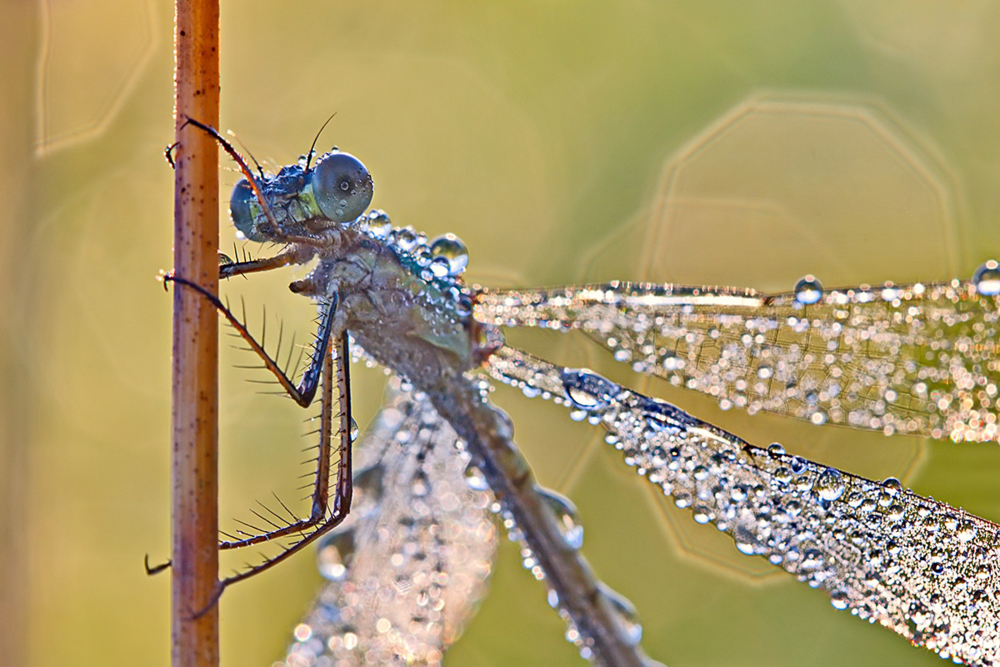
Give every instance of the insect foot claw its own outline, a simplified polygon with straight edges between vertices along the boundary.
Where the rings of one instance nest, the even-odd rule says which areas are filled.
[[[165,562],[155,566],[150,566],[150,559],[147,553],[144,558],[144,566],[147,576],[152,576],[160,573],[171,567],[172,564],[170,560],[165,561]]]

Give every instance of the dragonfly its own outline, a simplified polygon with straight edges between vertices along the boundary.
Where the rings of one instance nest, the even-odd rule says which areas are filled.
[[[1000,264],[986,261],[969,281],[828,290],[808,275],[790,293],[769,295],[743,289],[618,282],[554,288],[497,290],[464,283],[468,249],[451,233],[431,239],[409,227],[396,227],[382,210],[370,210],[373,180],[359,159],[335,149],[314,160],[315,149],[273,175],[254,170],[215,129],[190,121],[213,135],[244,173],[230,197],[230,216],[240,236],[279,248],[275,255],[220,264],[220,277],[227,278],[311,263],[311,272],[288,287],[318,304],[319,319],[308,364],[297,383],[220,299],[179,275],[169,279],[210,299],[296,403],[307,407],[319,393],[321,413],[311,511],[305,518],[257,515],[267,525],[224,537],[223,550],[288,539],[281,553],[222,581],[224,587],[270,568],[315,541],[326,585],[299,627],[284,662],[288,667],[379,664],[439,664],[485,592],[501,528],[520,543],[524,566],[547,587],[549,603],[568,624],[567,636],[584,658],[600,665],[659,665],[641,649],[642,628],[633,605],[598,579],[582,554],[583,529],[572,501],[538,485],[513,440],[513,423],[489,401],[493,380],[563,405],[573,418],[601,427],[624,461],[702,523],[729,534],[740,553],[761,557],[828,595],[833,607],[879,624],[957,663],[996,665],[1000,648],[1000,525],[907,490],[894,478],[876,482],[788,453],[779,445],[757,447],[660,399],[641,394],[586,369],[564,368],[504,344],[503,328],[526,327],[583,332],[632,369],[717,398],[722,405],[863,429],[966,441],[997,441],[998,431]],[[352,358],[379,364],[391,374],[386,400],[356,454],[352,454],[349,366]]]

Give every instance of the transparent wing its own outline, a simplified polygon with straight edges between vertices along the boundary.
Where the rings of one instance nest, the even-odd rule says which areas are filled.
[[[749,290],[626,283],[533,290],[483,291],[477,298],[478,319],[501,326],[532,326],[560,330],[581,329],[639,372],[659,375],[672,383],[716,396],[723,407],[735,406],[793,416],[819,424],[827,421],[854,427],[968,441],[998,440],[1000,365],[997,348],[998,314],[997,284],[988,272],[973,282],[824,291],[817,282],[801,281],[794,294],[765,295]]]
[[[320,570],[329,581],[305,619],[295,630],[296,642],[290,647],[285,664],[291,667],[374,665],[439,665],[446,648],[458,638],[485,590],[497,544],[496,529],[488,509],[492,499],[487,492],[470,488],[464,477],[468,456],[457,448],[457,436],[447,422],[441,419],[423,396],[400,387],[400,381],[394,378],[390,395],[358,457],[360,465],[355,475],[355,498],[347,521],[322,540],[318,554]]]
[[[940,502],[913,494],[893,479],[878,483],[784,453],[778,445],[763,450],[661,401],[628,390],[589,371],[563,369],[506,347],[490,358],[489,371],[494,377],[521,387],[532,387],[608,429],[607,441],[623,452],[626,463],[673,498],[679,507],[691,509],[697,523],[712,523],[732,536],[741,553],[764,556],[813,587],[825,589],[835,607],[880,624],[948,658],[974,665],[996,665],[1000,648],[1000,558],[997,525]]]

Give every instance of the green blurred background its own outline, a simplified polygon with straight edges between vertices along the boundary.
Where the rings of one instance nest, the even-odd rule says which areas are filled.
[[[563,284],[616,278],[739,285],[784,292],[805,272],[815,273],[827,286],[963,278],[1000,250],[1000,90],[1000,5],[984,0],[684,3],[616,1],[358,3],[324,2],[225,2],[222,23],[222,127],[235,129],[257,157],[279,164],[294,161],[329,114],[338,113],[322,139],[361,156],[376,179],[375,206],[432,235],[452,230],[471,247],[470,280],[492,285]],[[168,577],[146,578],[141,558],[168,555],[170,299],[154,278],[171,264],[172,176],[160,153],[172,139],[172,6],[163,0],[7,1],[0,24],[0,164],[5,215],[0,227],[0,641],[0,663],[14,665],[167,665],[169,658]],[[825,596],[736,551],[728,539],[695,523],[634,476],[588,426],[570,422],[560,408],[499,388],[495,398],[514,418],[517,438],[542,482],[573,497],[586,523],[585,553],[604,580],[636,603],[644,622],[646,651],[670,665],[932,665],[937,657],[831,607]],[[511,340],[555,361],[589,366],[676,403],[759,444],[780,440],[791,451],[873,477],[898,476],[915,489],[992,519],[1000,518],[997,445],[954,446],[719,411],[714,402],[618,370],[583,338],[517,334]],[[287,497],[295,483],[302,414],[279,399],[256,395],[237,353],[225,351],[222,372],[222,525],[274,491]],[[520,566],[515,548],[505,542],[481,612],[447,658],[448,665],[582,665],[539,586]],[[292,628],[321,581],[306,555],[227,592],[222,602],[223,665],[268,665],[282,656]],[[253,326],[260,327],[260,306],[302,327],[312,312],[284,289],[298,271],[225,285],[229,295],[246,294]],[[377,406],[382,375],[358,372],[359,422],[364,424]],[[226,170],[224,200],[236,177]]]

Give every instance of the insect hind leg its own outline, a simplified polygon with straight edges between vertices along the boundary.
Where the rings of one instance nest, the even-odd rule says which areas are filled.
[[[353,483],[351,440],[351,411],[349,365],[350,361],[348,336],[345,332],[340,339],[336,355],[327,356],[323,365],[323,383],[320,435],[315,482],[312,495],[312,509],[309,516],[273,530],[237,540],[219,543],[222,550],[248,546],[295,535],[300,537],[274,556],[268,557],[262,562],[221,581],[219,586],[224,587],[255,575],[266,570],[296,553],[342,522],[349,512],[353,493]],[[338,418],[339,456],[332,504],[329,500],[330,457],[334,422]],[[338,400],[339,414],[334,413],[333,383],[338,385]]]

